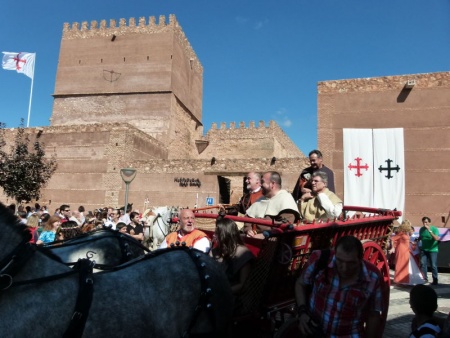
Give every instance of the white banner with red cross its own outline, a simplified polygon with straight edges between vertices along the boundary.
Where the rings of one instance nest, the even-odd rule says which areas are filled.
[[[343,135],[344,139],[344,204],[351,206],[362,206],[373,207],[373,156],[372,129],[344,129]]]
[[[405,200],[405,180],[404,147],[403,128],[393,128],[389,129],[343,129],[344,159],[344,204],[354,206],[365,206],[377,208],[396,209],[403,212]]]

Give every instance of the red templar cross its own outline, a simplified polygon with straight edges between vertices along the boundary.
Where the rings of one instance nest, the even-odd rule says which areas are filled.
[[[361,169],[365,169],[367,171],[369,167],[367,163],[365,165],[361,165],[361,158],[357,157],[356,159],[355,157],[356,165],[354,165],[350,163],[348,166],[349,170],[356,169],[356,174],[354,174],[358,177],[362,176]]]
[[[20,59],[20,54],[16,54],[18,55],[15,58],[14,56],[14,60],[16,63],[16,70],[20,70],[21,69],[20,62],[26,63],[26,59]]]

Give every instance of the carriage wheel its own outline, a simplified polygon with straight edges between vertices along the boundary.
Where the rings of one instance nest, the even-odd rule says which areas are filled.
[[[284,265],[288,264],[291,260],[293,256],[292,248],[286,243],[281,243],[277,256],[277,260],[280,264]]]
[[[390,285],[390,272],[387,259],[383,250],[376,242],[370,241],[363,242],[363,246],[364,254],[363,258],[377,267],[381,274],[386,284],[387,282],[388,288]]]
[[[388,263],[387,259],[383,250],[376,242],[370,241],[363,241],[363,245],[364,253],[363,258],[377,267],[380,272],[382,276],[382,284],[381,286],[382,292],[383,310],[381,315],[382,325],[382,330],[380,330],[380,337],[382,335],[387,318],[388,310],[389,306],[390,290],[390,272]]]

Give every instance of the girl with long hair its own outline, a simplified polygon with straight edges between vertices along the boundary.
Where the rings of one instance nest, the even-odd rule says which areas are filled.
[[[209,255],[221,264],[230,282],[234,294],[239,293],[243,286],[251,270],[251,263],[255,257],[245,245],[235,222],[224,217],[220,214],[216,221],[216,227],[213,242],[213,247]]]
[[[413,255],[410,251],[410,240],[411,224],[408,220],[404,220],[400,226],[398,227],[396,235],[391,238],[395,249],[395,266],[394,283],[398,284],[409,285],[423,284],[425,281],[417,263]]]
[[[37,245],[49,243],[54,241],[63,239],[62,234],[58,231],[61,225],[61,218],[58,216],[51,216],[45,224],[42,232],[39,237],[39,238],[36,243]]]
[[[37,242],[39,236],[37,230],[38,230],[39,222],[39,216],[35,213],[33,214],[31,214],[27,219],[27,224],[26,222],[27,227],[30,232],[32,236],[30,240],[30,243],[36,243],[36,240]]]

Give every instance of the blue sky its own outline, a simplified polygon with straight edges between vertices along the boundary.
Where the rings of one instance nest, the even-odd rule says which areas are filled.
[[[51,115],[55,81],[63,24],[86,21],[144,17],[175,14],[204,68],[203,97],[203,121],[205,132],[210,129],[212,122],[240,122],[276,120],[284,130],[305,154],[317,147],[317,85],[318,81],[450,71],[450,0],[383,0],[373,1],[351,0],[293,0],[281,1],[231,0],[225,1],[195,0],[126,0],[80,0],[76,1],[24,0],[18,2],[4,2],[0,14],[0,50],[12,52],[36,52],[36,61],[30,126],[48,126]],[[18,127],[21,118],[27,119],[31,80],[23,74],[0,69],[0,121],[6,123],[8,127]]]

